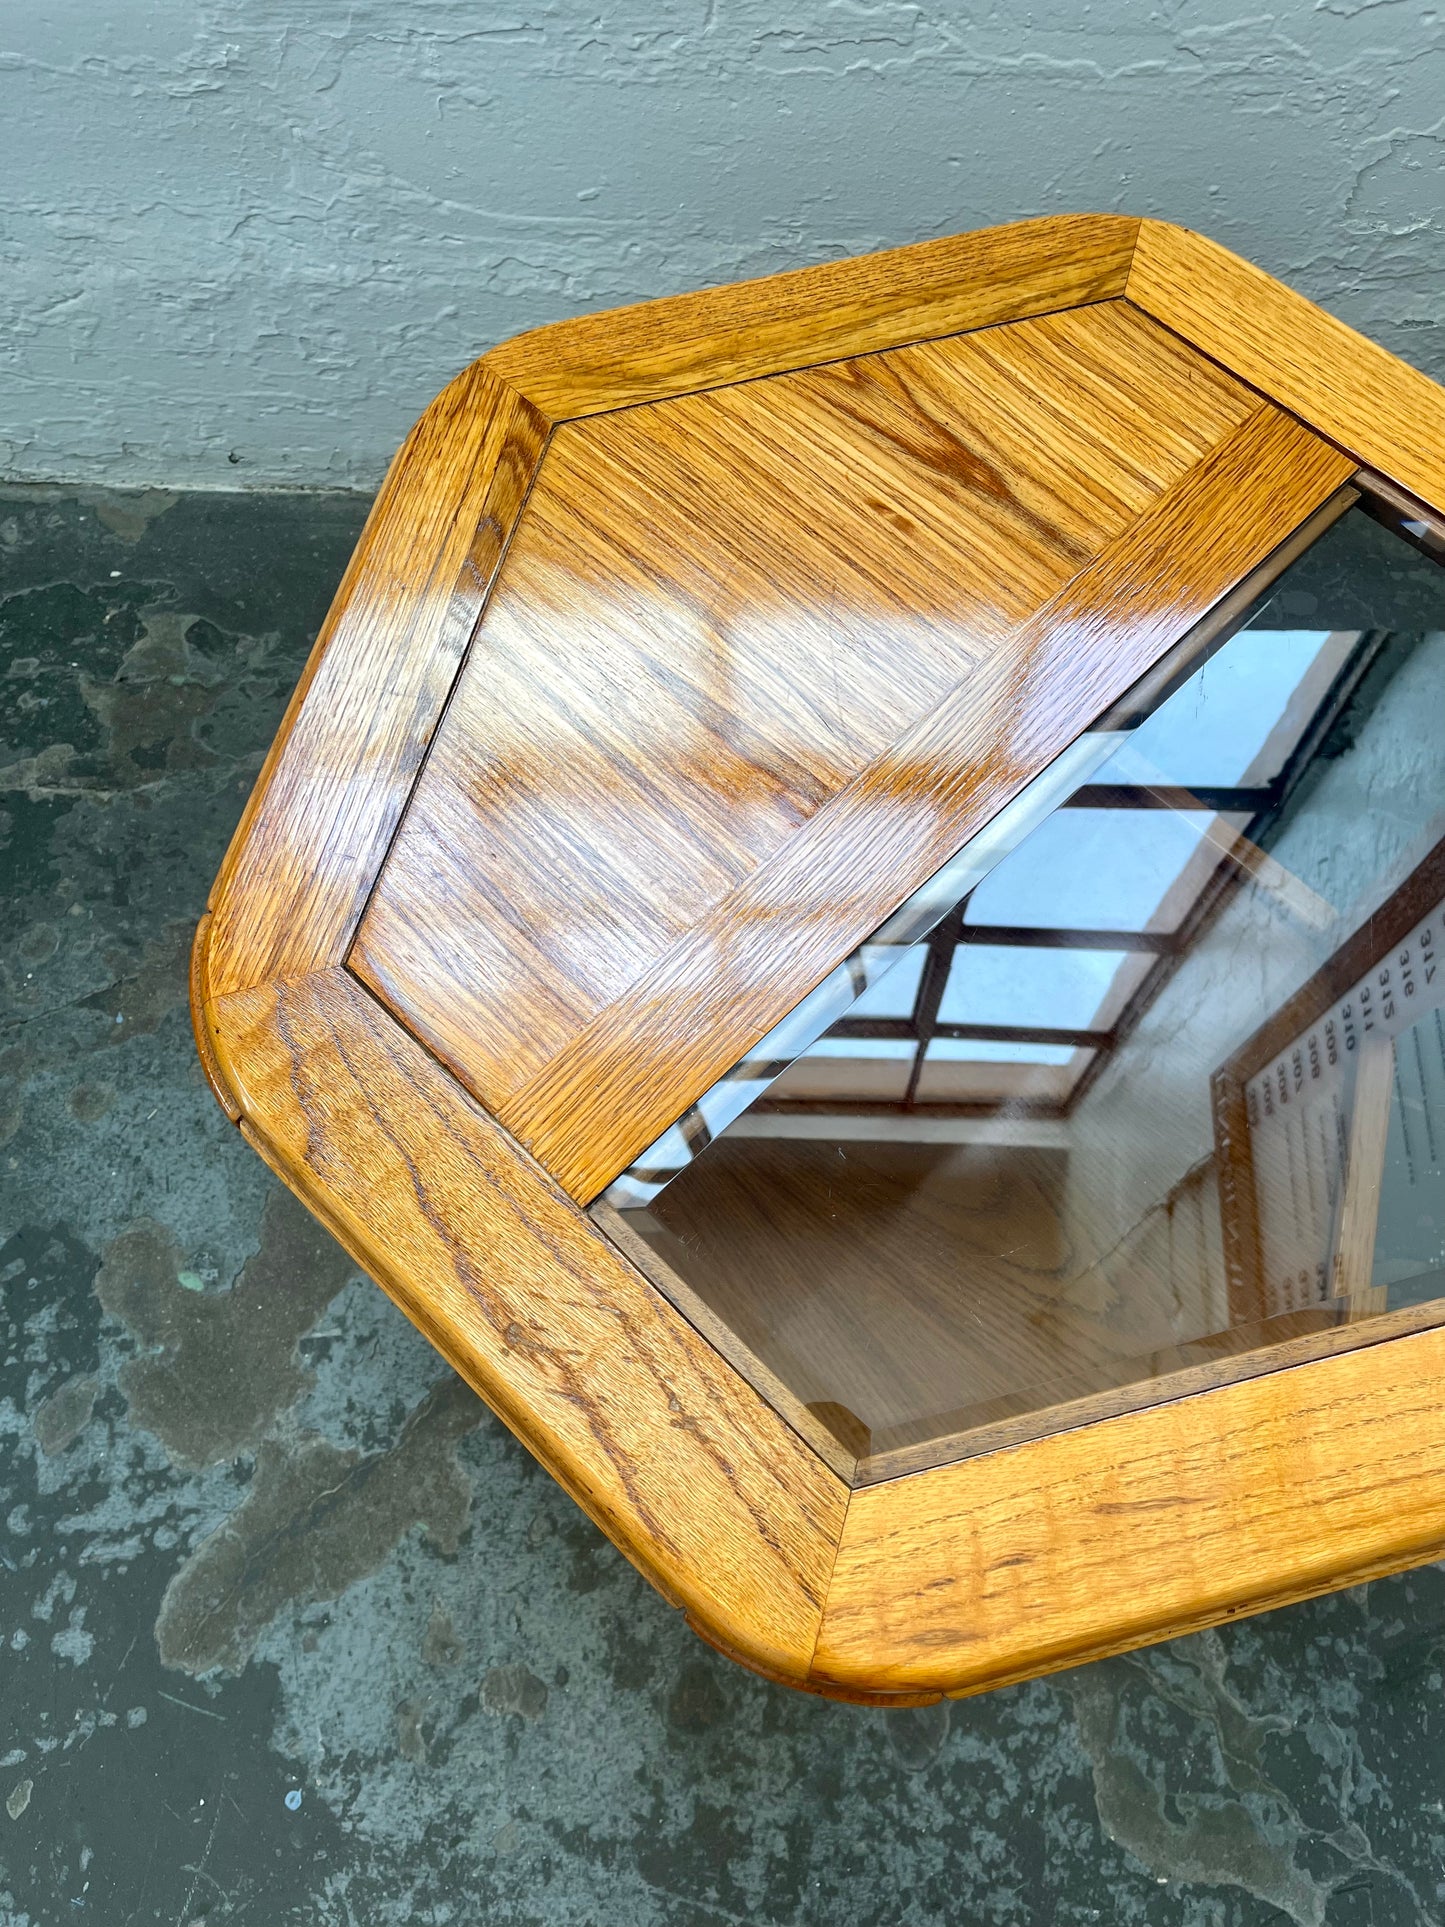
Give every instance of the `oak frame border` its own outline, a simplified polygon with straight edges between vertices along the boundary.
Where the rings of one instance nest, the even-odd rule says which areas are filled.
[[[596,1257],[622,1293],[642,1291],[649,1333],[669,1359],[719,1385],[713,1433],[757,1444],[756,1476],[792,1511],[796,1579],[787,1600],[758,1594],[758,1562],[777,1558],[776,1527],[752,1489],[705,1503],[707,1559],[669,1542],[667,1524],[610,1451],[566,1438],[555,1396],[520,1389],[499,1364],[497,1321],[445,1297],[435,1277],[403,1275],[395,1253],[346,1198],[326,1104],[301,1101],[311,1051],[340,1062],[382,1034],[413,1080],[492,1160],[494,1222],[587,1223],[555,1179],[461,1091],[344,969],[345,954],[554,426],[561,420],[1098,300],[1125,298],[1221,365],[1339,449],[1345,474],[1366,465],[1437,511],[1445,504],[1445,391],[1226,250],[1184,230],[1128,217],[1076,216],[1030,222],[562,324],[516,339],[466,370],[428,409],[393,464],[223,865],[193,951],[192,1002],[202,1063],[218,1099],[250,1140],[638,1566],[720,1650],[774,1679],[847,1698],[900,1704],[978,1690],[1417,1563],[1445,1551],[1445,1332],[1423,1332],[849,1493],[625,1259]],[[1160,1422],[1181,1441],[1256,1430],[1229,1462],[1259,1471],[1302,1456],[1321,1480],[1342,1463],[1340,1410],[1371,1427],[1369,1464],[1390,1499],[1300,1552],[1244,1479],[1240,1504],[1190,1497],[1186,1449],[1129,1455],[1139,1425]],[[973,1573],[958,1549],[1003,1517],[1010,1491],[1031,1497],[1021,1517],[1060,1535],[1057,1544]],[[1177,1505],[1209,1507],[1251,1550],[1207,1582],[1176,1529]],[[623,1347],[624,1403],[678,1433],[654,1360]],[[323,757],[336,707],[355,719],[353,764]],[[1007,1595],[1010,1634],[981,1639],[976,1616]],[[1132,1469],[1151,1490],[1141,1509],[1106,1496]],[[1107,1586],[1078,1578],[1081,1557],[1108,1547]],[[1159,1520],[1180,1581],[1159,1586]],[[1411,1346],[1403,1394],[1384,1365]],[[1047,1628],[1036,1615],[1045,1576],[1055,1603]],[[1071,1478],[1082,1505],[1056,1502]]]

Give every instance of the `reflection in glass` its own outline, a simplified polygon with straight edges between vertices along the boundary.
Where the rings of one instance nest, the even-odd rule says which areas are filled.
[[[1336,1347],[1378,1316],[1425,1322],[1445,1295],[1445,738],[1445,572],[1369,497],[1301,554],[1229,635],[1201,641],[1154,704],[1121,703],[1007,808],[622,1176],[594,1209],[655,1279],[817,1447],[873,1480]]]

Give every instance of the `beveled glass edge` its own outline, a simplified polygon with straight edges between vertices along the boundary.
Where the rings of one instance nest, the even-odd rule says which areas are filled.
[[[1445,1298],[1210,1361],[1193,1364],[1024,1414],[942,1434],[927,1442],[858,1456],[822,1428],[818,1421],[629,1226],[619,1211],[648,1202],[664,1187],[657,1185],[649,1195],[612,1203],[610,1186],[588,1207],[600,1228],[742,1376],[748,1380],[825,1462],[854,1489],[896,1481],[1240,1383],[1428,1331],[1445,1323]],[[1355,503],[1432,559],[1445,564],[1445,516],[1372,471],[1362,468],[1166,650],[1104,717],[1122,734],[1153,710],[1246,624],[1283,572]],[[739,1063],[758,1062],[761,1052],[810,1001],[807,997]],[[959,863],[969,842],[914,894],[921,898],[939,876]],[[879,929],[887,929],[915,900],[909,897]],[[646,1152],[614,1184],[641,1168]]]
[[[1241,1349],[1212,1360],[1188,1364],[1007,1417],[963,1425],[911,1444],[888,1446],[858,1458],[853,1475],[854,1488],[883,1484],[1189,1398],[1382,1343],[1423,1333],[1445,1325],[1445,1297],[1422,1304],[1404,1306],[1355,1322],[1335,1322],[1320,1330],[1281,1340],[1265,1337],[1251,1349]],[[1340,1320],[1343,1300],[1331,1300],[1316,1309]],[[1204,1345],[1212,1338],[1250,1329],[1237,1327],[1191,1342]],[[1283,1314],[1271,1323],[1283,1324],[1300,1314]]]
[[[1027,786],[828,975],[609,1186],[602,1196],[616,1210],[648,1204],[693,1157],[756,1101],[763,1091],[896,965],[905,950],[928,934],[959,900],[986,877],[1065,798],[1084,783],[1126,741],[1127,731],[1087,730]],[[661,1167],[657,1154],[675,1130],[680,1132],[687,1156]]]
[[[618,1212],[647,1206],[711,1141],[739,1117],[870,988],[884,978],[909,947],[927,936],[950,910],[1123,745],[1132,731],[1236,634],[1263,605],[1283,572],[1373,486],[1381,509],[1392,525],[1424,515],[1421,506],[1362,472],[1319,507],[1178,639],[1092,724],[1084,730],[788,1012],[784,1018],[666,1128],[594,1201]],[[1433,544],[1437,525],[1423,517]]]

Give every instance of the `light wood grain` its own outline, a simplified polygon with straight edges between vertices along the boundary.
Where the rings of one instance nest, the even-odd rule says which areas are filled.
[[[1145,219],[1141,226],[1127,284],[1128,299],[1350,452],[1357,462],[1376,469],[1435,509],[1445,508],[1445,390],[1281,283],[1207,238],[1182,228]]]
[[[1264,406],[1165,493],[965,682],[872,764],[676,944],[664,958],[498,1109],[508,1125],[576,1197],[592,1198],[960,846],[1349,476],[1351,462],[1279,412]]]
[[[218,995],[325,966],[342,957],[412,785],[415,769],[450,688],[545,441],[548,423],[477,364],[456,380],[427,410],[393,464],[242,819],[213,892],[208,967],[211,992]]]
[[[556,421],[585,416],[1102,300],[1122,294],[1139,225],[1137,217],[1086,214],[1050,217],[956,236],[556,323],[507,341],[488,355],[486,365]]]
[[[817,1676],[845,1685],[866,1678],[871,1690],[975,1691],[1437,1557],[1445,1544],[1445,1331],[1435,1330],[1376,1345],[853,1494],[813,1667]]]
[[[1006,643],[1023,621],[1253,409],[1255,398],[1120,303],[1111,303],[569,425],[556,430],[461,679],[359,931],[350,964],[491,1109],[510,1118],[509,1098],[799,833],[813,814]]]
[[[1361,1040],[1355,1063],[1355,1085],[1351,1106],[1334,1263],[1335,1294],[1348,1298],[1350,1322],[1382,1314],[1387,1309],[1388,1290],[1373,1283],[1373,1265],[1395,1077],[1395,1044],[1390,1037],[1367,1033]]]
[[[640,1569],[718,1637],[781,1676],[805,1673],[846,1501],[846,1488],[546,1178],[342,970],[220,998],[206,1012],[213,1051],[251,1137],[265,1157]]]
[[[577,1209],[867,932],[1362,462],[1437,506],[1445,495],[1445,396],[1222,249],[1145,223],[1084,216],[1032,223],[566,324],[508,343],[437,398],[394,465],[223,870],[196,945],[192,990],[206,1075],[247,1137],[619,1545],[718,1647],[770,1677],[845,1697],[905,1701],[996,1684],[1429,1558],[1445,1550],[1445,1331],[1406,1336],[853,1493]],[[399,823],[397,897],[389,865],[352,961],[433,1041],[467,1069],[572,1191],[571,1198],[342,965]],[[467,731],[439,740],[414,813],[402,815],[509,540],[514,543],[456,704]],[[458,948],[477,943],[471,1006],[446,1014]],[[1240,386],[1263,389],[1350,452],[1336,450]]]

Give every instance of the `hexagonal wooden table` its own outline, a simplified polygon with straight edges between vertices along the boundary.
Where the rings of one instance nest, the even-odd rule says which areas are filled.
[[[201,1054],[218,1098],[249,1140],[642,1572],[716,1646],[779,1682],[893,1704],[976,1691],[1439,1556],[1445,1551],[1445,1333],[1426,1314],[1340,1324],[1264,1366],[1186,1377],[890,1475],[860,1473],[866,1431],[777,1385],[589,1206],[1184,638],[1238,610],[1308,533],[1337,514],[1359,471],[1425,541],[1445,500],[1445,393],[1284,287],[1199,236],[1145,220],[1084,215],[1038,220],[559,324],[510,341],[466,370],[427,410],[395,461],[224,864],[194,948],[193,1003]]]

